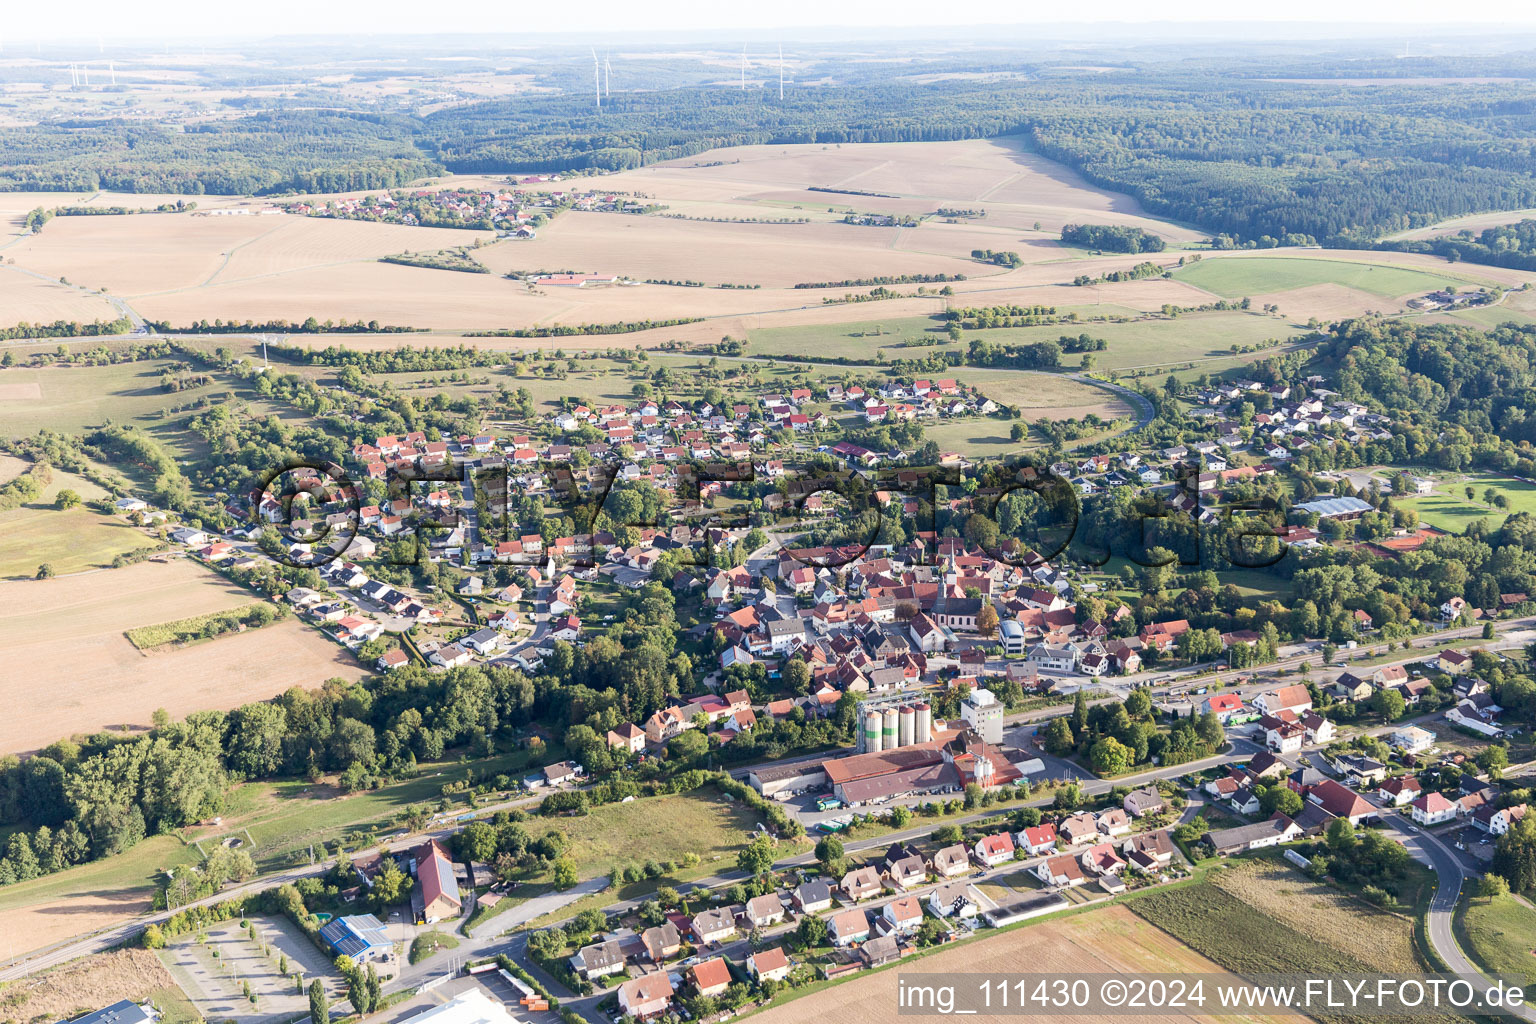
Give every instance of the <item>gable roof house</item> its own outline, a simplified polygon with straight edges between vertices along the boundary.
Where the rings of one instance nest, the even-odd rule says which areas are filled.
[[[413,851],[417,883],[412,895],[413,910],[418,921],[430,923],[458,916],[462,908],[462,901],[450,856],[434,838]]]

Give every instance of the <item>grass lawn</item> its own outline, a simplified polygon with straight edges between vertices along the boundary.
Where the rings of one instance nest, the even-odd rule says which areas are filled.
[[[972,457],[1004,456],[1012,452],[1027,450],[1041,446],[1041,437],[1032,430],[1027,440],[1013,441],[1010,436],[1011,421],[989,418],[974,418],[927,423],[924,427],[924,436],[938,445],[940,451],[953,451]]]
[[[1229,356],[1232,344],[1245,347],[1273,338],[1285,339],[1304,330],[1301,324],[1250,312],[1228,311],[1184,315],[1176,319],[1136,319],[1131,322],[1095,321],[1088,318],[1096,313],[1113,316],[1135,313],[1122,307],[1088,307],[1078,310],[1083,319],[1075,323],[965,331],[960,342],[949,342],[944,332],[948,322],[929,317],[895,317],[885,320],[758,329],[750,333],[750,355],[812,354],[874,361],[878,351],[887,359],[914,358],[949,349],[962,350],[973,340],[985,340],[992,344],[1025,344],[1085,333],[1107,341],[1107,349],[1094,354],[1097,369],[1120,369],[1166,365]],[[933,346],[900,347],[903,341],[919,339],[941,341]],[[1061,364],[1075,367],[1081,357],[1065,353]],[[956,376],[976,372],[957,367]]]
[[[1501,524],[1509,513],[1521,511],[1536,513],[1536,484],[1506,476],[1476,473],[1453,481],[1437,481],[1436,492],[1429,495],[1404,496],[1396,501],[1400,504],[1416,510],[1424,524],[1460,534],[1475,521],[1489,520],[1491,525]],[[1490,487],[1509,499],[1509,508],[1503,511],[1483,501],[1484,492]],[[1474,487],[1474,497],[1469,501],[1464,494],[1467,486]]]
[[[191,838],[214,839],[248,829],[255,846],[249,851],[263,870],[307,862],[309,845],[333,844],[351,833],[377,834],[401,829],[395,818],[410,805],[427,804],[435,807],[445,784],[463,778],[470,769],[481,775],[507,774],[516,780],[534,759],[528,750],[521,749],[496,757],[460,764],[422,765],[420,776],[377,790],[343,797],[331,786],[299,780],[244,784],[233,793],[221,828],[201,830]],[[557,760],[563,755],[558,749],[545,749],[537,755],[539,765]]]
[[[1304,332],[1303,323],[1243,311],[1223,311],[1182,315],[1175,319],[1148,319],[1125,323],[1082,323],[1020,328],[1002,328],[965,332],[964,343],[979,338],[994,344],[1020,344],[1059,339],[1063,335],[1087,334],[1107,341],[1107,349],[1094,353],[1096,369],[1124,369],[1170,365],[1231,356],[1230,346],[1248,347],[1269,339],[1286,339]],[[1061,365],[1076,367],[1081,356],[1063,353]],[[1286,311],[1294,315],[1304,311]]]
[[[758,356],[794,354],[812,354],[825,357],[875,360],[876,351],[883,350],[887,359],[914,358],[951,348],[963,347],[966,341],[950,342],[946,334],[947,322],[928,316],[895,316],[884,319],[873,318],[862,321],[756,329],[750,332],[748,354]],[[919,339],[942,342],[931,347],[901,347],[902,341]]]
[[[1174,278],[1227,298],[1276,293],[1321,284],[1336,284],[1383,297],[1392,297],[1431,291],[1450,285],[1464,285],[1471,279],[1455,275],[1440,275],[1396,266],[1320,258],[1276,256],[1272,257],[1251,257],[1208,258],[1175,271]]]
[[[1468,953],[1489,973],[1519,979],[1529,984],[1536,983],[1536,909],[1511,894],[1490,900],[1478,897],[1465,902],[1458,916],[1461,938]]]
[[[31,578],[40,564],[49,563],[57,575],[110,566],[114,556],[154,544],[153,539],[120,519],[102,515],[83,507],[61,510],[36,504],[0,512],[0,578],[20,577]]]
[[[174,836],[164,835],[149,838],[120,855],[0,888],[0,913],[59,899],[96,896],[116,901],[130,901],[136,898],[149,899],[161,871],[170,867],[197,863],[201,861],[197,851]]]
[[[735,869],[735,855],[745,843],[745,834],[758,824],[758,816],[737,802],[726,800],[711,787],[690,793],[639,799],[632,802],[603,805],[582,816],[530,820],[525,826],[532,834],[554,829],[566,835],[581,878],[610,874],[617,866],[679,860],[689,852],[696,853],[709,873]]]

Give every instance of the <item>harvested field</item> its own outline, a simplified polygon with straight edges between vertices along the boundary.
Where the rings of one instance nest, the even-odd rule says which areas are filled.
[[[837,1024],[882,1024],[896,1016],[898,978],[905,972],[943,973],[1168,973],[1173,972],[1220,973],[1218,966],[1119,906],[1108,906],[1070,917],[1034,924],[908,962],[904,966],[833,986],[769,1009],[753,1018],[763,1024],[798,1024],[809,1019]],[[1139,1021],[1248,1020],[1303,1020],[1296,1015],[1209,1018],[1179,1014],[1125,1018]],[[1029,1020],[1074,1022],[1087,1019],[1082,1017],[1030,1014]],[[976,1015],[976,1022],[1018,1021],[1018,1016]]]
[[[786,225],[713,223],[649,217],[617,217],[611,214],[568,212],[557,217],[531,241],[499,244],[476,255],[496,274],[516,269],[558,267],[624,275],[637,280],[696,280],[711,284],[760,284],[766,287],[786,287],[801,283],[917,273],[987,275],[989,268],[967,258],[895,250],[899,229],[854,226],[835,223],[790,224]]]
[[[32,665],[26,677],[9,680],[7,696],[15,709],[0,728],[0,753],[32,750],[67,735],[113,727],[147,727],[152,711],[162,706],[175,717],[199,709],[226,709],[277,695],[291,686],[313,687],[333,676],[356,680],[364,673],[347,652],[292,618],[266,628],[183,649],[145,654],[132,648],[123,631],[248,604],[252,595],[191,562],[180,560],[167,563],[150,562],[106,572],[40,581],[0,582],[0,655],[11,663]],[[24,699],[23,693],[49,692],[49,702]]]
[[[34,324],[52,323],[57,320],[87,322],[115,320],[119,315],[115,307],[104,298],[78,288],[18,272],[15,267],[0,268],[0,310],[4,310],[1,326],[8,327],[23,321]]]
[[[76,961],[43,974],[30,984],[13,986],[0,994],[0,1022],[68,1019],[126,998],[138,1001],[153,1000],[167,1011],[169,1020],[185,1020],[191,1007],[181,994],[170,974],[153,952],[140,949],[122,949]]]

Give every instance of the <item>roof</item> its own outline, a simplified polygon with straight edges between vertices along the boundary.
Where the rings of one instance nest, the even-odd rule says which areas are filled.
[[[456,905],[462,905],[461,899],[451,860],[436,840],[431,840],[417,851],[417,873],[425,905],[430,905],[440,898],[445,898]]]
[[[1241,709],[1242,703],[1240,695],[1233,693],[1224,693],[1210,696],[1207,702],[1210,710],[1218,712],[1223,711],[1236,711]]]
[[[139,1024],[153,1019],[142,1006],[127,999],[124,999],[105,1007],[73,1019],[73,1024]]]
[[[429,1022],[433,1024],[514,1024],[518,1020],[506,1009],[504,1004],[492,999],[479,989],[469,989],[445,1003],[427,1009],[412,1018],[412,1023]]]
[[[319,935],[338,954],[355,958],[371,948],[388,947],[390,943],[382,923],[371,914],[334,918],[323,927]]]
[[[1269,820],[1222,830],[1208,832],[1205,837],[1215,849],[1220,850],[1247,847],[1252,843],[1284,835],[1288,828],[1293,827],[1295,823],[1281,814]]]
[[[830,922],[831,929],[837,936],[841,937],[869,931],[869,922],[864,910],[853,908],[841,912],[833,916]]]
[[[1358,498],[1345,496],[1324,498],[1297,504],[1295,508],[1316,514],[1322,517],[1336,516],[1364,512],[1373,509],[1370,504]]]
[[[760,918],[775,914],[782,914],[783,906],[777,895],[770,893],[750,899],[747,904],[747,913],[750,918]]]
[[[632,1006],[672,997],[674,990],[668,975],[663,971],[658,971],[626,982],[619,988],[624,1003]]]
[[[1330,813],[1338,817],[1353,817],[1372,814],[1374,807],[1357,794],[1331,779],[1327,779],[1312,787],[1308,796]]]
[[[690,971],[694,985],[701,990],[728,985],[731,980],[729,968],[725,960],[720,957],[715,957],[692,966]]]
[[[977,844],[977,848],[982,856],[991,856],[1011,852],[1014,848],[1013,838],[1008,832],[983,837]]]
[[[899,923],[905,921],[917,919],[922,917],[922,909],[918,897],[909,895],[895,900],[888,904],[886,910],[891,919]]]
[[[781,946],[761,951],[748,958],[749,962],[757,974],[764,974],[789,967],[789,962]]]
[[[1443,813],[1455,810],[1456,805],[1439,793],[1432,791],[1413,801],[1411,806],[1427,814]]]
[[[831,888],[825,880],[815,879],[802,883],[795,891],[796,897],[802,905],[830,900],[831,896]]]

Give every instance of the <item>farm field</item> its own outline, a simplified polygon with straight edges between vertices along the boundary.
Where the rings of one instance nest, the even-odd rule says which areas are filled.
[[[749,284],[785,288],[795,284],[912,273],[988,276],[1002,271],[970,260],[967,249],[961,256],[904,251],[897,245],[903,230],[893,227],[868,227],[838,223],[776,224],[717,223],[572,211],[559,214],[530,241],[503,243],[477,253],[478,258],[495,273],[544,267],[584,268],[594,272],[619,274],[638,280],[696,280],[711,284]]]
[[[1129,322],[1081,322],[1031,327],[966,330],[959,342],[950,342],[944,332],[947,322],[929,317],[905,317],[832,324],[768,328],[749,333],[751,353],[758,356],[808,354],[831,357],[872,359],[881,351],[886,359],[915,358],[946,350],[963,351],[975,339],[994,344],[1024,344],[1086,334],[1106,340],[1107,349],[1094,353],[1096,368],[1118,370],[1232,358],[1231,346],[1251,347],[1271,339],[1284,340],[1305,332],[1304,324],[1291,318],[1281,319],[1245,312],[1214,312]],[[931,340],[939,344],[902,348],[902,341]],[[1062,365],[1075,366],[1080,356],[1064,353]],[[1081,307],[1079,311],[1090,316],[1095,307]],[[958,306],[963,298],[958,296],[950,302]],[[991,301],[978,295],[976,302]],[[1123,315],[1135,310],[1116,310]]]
[[[1373,908],[1323,884],[1312,881],[1288,865],[1270,860],[1230,861],[1228,869],[1209,873],[1206,882],[1249,905],[1261,914],[1337,950],[1352,954],[1373,969],[1383,972],[1410,971],[1423,965],[1414,948],[1411,923],[1399,916]]]
[[[1149,892],[1127,901],[1128,909],[1230,970],[1240,974],[1287,973],[1315,976],[1382,973],[1417,974],[1429,968],[1414,949],[1412,918],[1384,912],[1313,883],[1281,862],[1232,861],[1218,866],[1199,884]],[[1430,884],[1427,870],[1414,866],[1402,902],[1411,906],[1416,902],[1414,891]],[[1423,1019],[1448,1022],[1459,1018],[1425,1013]],[[1325,1014],[1316,1018],[1325,1021],[1343,1019]]]
[[[103,425],[107,420],[149,427],[163,424],[162,412],[171,405],[194,403],[200,395],[217,393],[217,384],[170,394],[159,387],[160,375],[171,366],[168,360],[143,360],[102,366],[54,365],[37,368],[18,366],[0,371],[0,437],[17,437],[29,435],[44,427],[63,432],[78,433]]]
[[[1435,274],[1381,262],[1293,256],[1211,257],[1175,271],[1176,278],[1226,298],[1282,294],[1292,290],[1321,285],[1336,285],[1384,298],[1404,296],[1467,283],[1469,278],[1460,273]]]
[[[814,210],[840,205],[873,212],[905,212],[926,206],[929,213],[941,198],[988,210],[986,220],[967,223],[1030,229],[1036,221],[1054,237],[1064,222],[1129,223],[1153,229],[1173,241],[1195,240],[1203,234],[1147,216],[1135,198],[1097,189],[1070,168],[1024,151],[1016,139],[1000,139],[937,143],[765,145],[715,150],[613,176],[614,188],[640,188],[667,201],[676,193],[708,199],[786,203]],[[836,188],[891,194],[896,198],[807,191],[811,187]]]
[[[52,323],[57,320],[77,321],[85,323],[116,320],[119,315],[117,309],[105,298],[82,289],[22,272],[11,266],[0,268],[0,308],[7,311],[4,327],[21,320],[36,324]]]
[[[41,974],[32,985],[7,992],[0,1004],[0,1011],[10,1019],[22,1021],[65,1019],[74,1017],[84,1008],[97,1008],[127,998],[140,1002],[153,1001],[162,1012],[164,1024],[187,1024],[201,1019],[155,954],[143,949],[123,949],[69,964]]]
[[[0,512],[0,579],[31,578],[41,564],[47,564],[60,575],[109,566],[115,556],[155,544],[151,537],[120,519],[102,515],[84,507],[59,510],[38,504]]]
[[[1536,947],[1536,911],[1526,902],[1511,894],[1491,899],[1473,897],[1464,903],[1459,922],[1458,937],[1474,960],[1488,973],[1536,983],[1536,958],[1531,953]]]
[[[100,289],[132,300],[171,290],[200,289],[224,281],[302,273],[319,265],[374,259],[406,250],[428,250],[471,243],[476,236],[490,238],[490,233],[350,221],[313,219],[294,215],[230,217],[203,217],[188,213],[135,216],[63,217],[52,219],[43,230],[8,249],[18,266]]]
[[[201,859],[193,849],[172,836],[157,836],[146,839],[120,855],[0,888],[0,935],[12,937],[11,954],[19,954],[121,922],[149,909],[157,877],[165,868],[196,863]]]
[[[1036,923],[906,962],[901,969],[884,971],[815,991],[806,996],[772,1007],[753,1018],[765,1024],[796,1024],[810,1019],[840,1024],[879,1024],[895,1015],[898,977],[907,972],[928,974],[1089,973],[1220,973],[1221,969],[1206,958],[1133,914],[1123,906],[1114,905],[1063,918]],[[1301,1021],[1301,1016],[1285,1014],[1214,1018],[1166,1013],[1154,1019],[1161,1021],[1202,1020]],[[1030,1020],[1077,1022],[1084,1018],[1031,1013]],[[977,1014],[977,1022],[1001,1022],[1020,1019],[1014,1016]]]
[[[147,654],[133,649],[123,631],[249,604],[251,594],[187,560],[148,562],[106,572],[48,580],[0,582],[0,654],[11,663],[32,665],[26,677],[8,680],[5,694],[15,708],[0,728],[0,753],[32,750],[67,735],[113,727],[147,727],[152,711],[163,707],[175,717],[199,709],[226,709],[279,694],[291,686],[315,687],[329,677],[356,679],[364,673],[348,652],[292,618],[269,627],[178,650]],[[29,692],[46,691],[53,697],[46,703],[23,699],[22,686]]]

